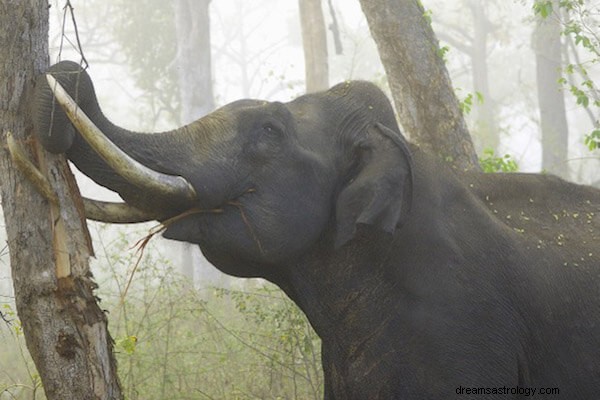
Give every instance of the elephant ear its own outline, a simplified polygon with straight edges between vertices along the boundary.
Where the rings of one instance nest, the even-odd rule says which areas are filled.
[[[388,233],[392,233],[405,222],[411,207],[413,178],[412,169],[412,157],[406,141],[400,134],[378,123],[367,130],[366,135],[358,146],[358,159],[356,163],[357,167],[352,179],[343,187],[338,197],[336,205],[336,228],[335,247],[339,248],[353,238],[356,232],[358,224],[372,225]]]

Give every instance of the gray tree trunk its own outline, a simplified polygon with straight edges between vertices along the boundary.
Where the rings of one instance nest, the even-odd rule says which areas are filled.
[[[91,399],[122,399],[112,350],[113,344],[108,332],[106,315],[98,306],[88,262],[92,250],[76,185],[64,159],[44,153],[31,137],[30,101],[34,77],[48,67],[48,0],[33,0],[20,2],[0,0],[0,188],[7,233],[16,305],[28,348],[38,370],[48,399],[72,400]],[[30,156],[47,177],[59,199],[59,207],[49,205],[14,166],[6,149],[7,131],[30,150]]]
[[[211,63],[210,29],[209,8],[210,0],[175,0],[175,13],[177,41],[177,66],[179,78],[179,86],[182,107],[181,112],[183,122],[188,123],[209,113],[214,110],[214,102]]]
[[[213,91],[209,10],[210,0],[176,0],[174,4],[175,10],[175,22],[177,38],[177,58],[176,63],[179,79],[179,89],[181,101],[181,122],[189,123],[213,111],[215,107]],[[179,261],[182,273],[193,287],[194,283],[196,270],[200,274],[203,285],[218,285],[220,275],[216,269],[210,265],[202,255],[197,245],[181,242],[170,244],[181,256]]]
[[[555,15],[551,15],[543,19],[538,17],[537,25],[533,36],[533,46],[536,57],[537,87],[542,137],[542,170],[567,178],[569,174],[566,162],[568,155],[568,128],[564,96],[558,82],[561,75],[562,59],[561,44],[561,26]],[[553,0],[554,10],[559,10],[558,0]]]
[[[327,37],[323,13],[322,9],[321,0],[299,0],[299,8],[305,63],[305,70],[306,92],[309,93],[327,89],[329,86],[329,79]]]
[[[483,104],[478,105],[475,110],[477,117],[476,121],[477,127],[477,132],[481,142],[480,149],[487,148],[491,148],[497,150],[500,140],[498,123],[496,116],[495,104],[491,95],[489,82],[487,56],[488,56],[488,39],[489,35],[492,31],[492,26],[486,14],[483,0],[474,0],[469,5],[473,15],[474,25],[474,32],[472,50],[473,82],[475,91],[481,93],[483,100]]]
[[[366,17],[371,33],[377,45],[382,62],[385,69],[398,115],[405,134],[428,151],[437,154],[458,169],[479,169],[476,153],[445,65],[439,51],[439,44],[430,24],[424,14],[424,10],[419,0],[359,0]]]

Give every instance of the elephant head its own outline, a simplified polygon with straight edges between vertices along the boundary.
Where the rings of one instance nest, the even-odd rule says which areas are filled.
[[[369,225],[390,233],[403,223],[410,209],[412,186],[411,156],[407,143],[399,132],[391,106],[385,95],[374,84],[358,81],[344,82],[324,92],[302,96],[288,103],[247,100],[233,102],[186,126],[167,132],[148,134],[131,132],[114,125],[101,113],[89,75],[74,62],[62,62],[53,66],[49,71],[101,133],[91,133],[103,143],[88,143],[76,130],[87,131],[90,127],[74,123],[59,106],[45,77],[40,78],[36,86],[35,126],[38,139],[48,151],[65,154],[81,171],[99,184],[119,193],[126,203],[166,223],[165,237],[198,244],[209,261],[222,271],[235,276],[272,278],[281,269],[310,253],[317,243],[328,243],[332,252],[352,241],[358,225]]]

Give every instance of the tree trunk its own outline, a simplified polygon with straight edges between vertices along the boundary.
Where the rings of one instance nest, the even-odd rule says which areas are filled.
[[[533,37],[533,46],[536,57],[537,87],[542,137],[542,170],[567,178],[569,173],[566,163],[568,155],[568,126],[567,122],[564,96],[558,83],[561,76],[562,59],[561,46],[561,25],[554,14],[546,18],[538,17],[537,25]],[[553,10],[559,10],[558,0],[553,0]]]
[[[488,39],[489,35],[492,31],[492,26],[486,14],[483,0],[475,0],[469,3],[470,8],[473,15],[474,27],[474,31],[472,51],[473,78],[474,90],[482,95],[484,101],[475,110],[477,114],[476,120],[478,137],[480,138],[480,151],[484,148],[490,148],[496,151],[500,141],[499,130],[497,121],[494,101],[491,95],[490,91],[487,60],[488,56]]]
[[[48,0],[34,0],[23,2],[0,0],[0,187],[8,240],[16,305],[28,348],[37,367],[48,399],[122,399],[112,351],[112,341],[108,333],[106,315],[97,305],[88,260],[92,250],[80,203],[76,185],[64,159],[44,153],[31,137],[31,121],[30,104],[34,76],[45,70],[48,65]],[[16,140],[32,151],[30,155],[46,175],[59,200],[59,206],[52,206],[44,200],[13,164],[6,148],[7,132],[11,132]]]
[[[362,9],[366,16],[371,33],[377,45],[382,62],[385,69],[400,122],[406,134],[421,146],[451,163],[454,167],[462,169],[478,169],[477,156],[442,57],[440,53],[438,41],[427,18],[419,0],[360,0]]]
[[[174,2],[175,12],[175,21],[177,40],[177,68],[179,79],[179,88],[181,103],[181,122],[189,123],[213,111],[215,107],[213,89],[211,54],[209,0],[178,0]],[[195,274],[196,270],[201,277],[203,286],[217,285],[218,279],[214,277],[216,270],[204,258],[197,245],[183,242],[171,242],[169,245],[174,252],[180,255],[181,272],[188,280],[190,287],[194,287]]]
[[[179,77],[179,86],[182,107],[181,111],[183,123],[188,123],[213,111],[215,106],[212,85],[209,6],[211,0],[176,0],[175,4],[175,22],[177,38],[177,65]]]
[[[328,60],[327,39],[325,23],[321,4],[321,0],[299,0],[299,6],[305,65],[306,92],[309,93],[327,89],[329,87],[328,68]]]

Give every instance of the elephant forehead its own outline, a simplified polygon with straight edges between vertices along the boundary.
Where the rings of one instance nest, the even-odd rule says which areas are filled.
[[[194,122],[186,127],[190,135],[195,138],[200,140],[205,143],[218,142],[225,142],[234,138],[237,132],[237,122],[235,117],[229,112],[219,109],[212,113],[205,116]]]

